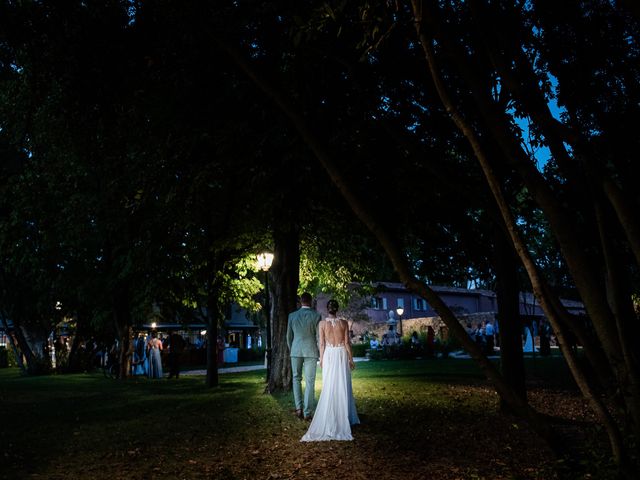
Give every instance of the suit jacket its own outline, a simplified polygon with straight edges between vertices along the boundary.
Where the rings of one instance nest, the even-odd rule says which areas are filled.
[[[319,358],[318,339],[318,324],[321,319],[320,313],[311,308],[307,308],[303,307],[288,315],[287,340],[291,357],[308,357]]]

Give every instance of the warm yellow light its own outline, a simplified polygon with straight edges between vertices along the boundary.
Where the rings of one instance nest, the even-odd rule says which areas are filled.
[[[274,257],[275,256],[271,253],[267,252],[262,252],[257,255],[257,260],[258,266],[261,270],[265,271],[269,270],[272,264]]]
[[[404,313],[404,309],[402,307],[398,307],[396,310],[396,312],[400,317]]]

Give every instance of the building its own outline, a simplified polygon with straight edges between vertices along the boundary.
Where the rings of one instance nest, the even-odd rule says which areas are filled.
[[[352,331],[356,337],[369,333],[380,335],[395,321],[404,335],[409,330],[424,330],[431,324],[439,333],[442,323],[437,313],[425,299],[411,292],[402,283],[386,282],[377,282],[375,294],[361,299],[363,321],[346,315],[352,326]],[[462,322],[475,324],[488,320],[495,322],[497,317],[497,297],[495,292],[488,290],[438,286],[430,286]],[[545,315],[539,303],[531,292],[521,292],[520,297],[520,312],[523,323],[538,323]],[[562,303],[571,314],[585,315],[584,305],[580,302],[562,299]],[[317,309],[323,316],[327,314],[326,307],[329,296],[322,294],[317,297]],[[397,315],[398,308],[402,308],[402,316]]]

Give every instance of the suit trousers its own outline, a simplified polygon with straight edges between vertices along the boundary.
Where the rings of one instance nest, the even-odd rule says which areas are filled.
[[[314,409],[315,399],[315,385],[317,358],[313,357],[291,357],[293,384],[293,389],[295,405],[296,410],[303,410],[304,416],[307,417],[311,415]],[[301,382],[303,375],[305,382],[304,400],[303,401],[302,386]]]

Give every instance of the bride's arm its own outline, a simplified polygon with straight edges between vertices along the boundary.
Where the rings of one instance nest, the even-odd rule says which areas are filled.
[[[349,328],[347,320],[343,320],[345,328],[344,335],[344,341],[345,347],[347,351],[349,359],[349,363],[351,370],[355,369],[355,364],[353,360],[352,350],[351,345]]]
[[[323,366],[323,356],[325,348],[326,341],[325,340],[325,333],[324,329],[325,321],[320,321],[318,326],[319,330],[319,349],[320,359],[319,359],[321,369]]]

